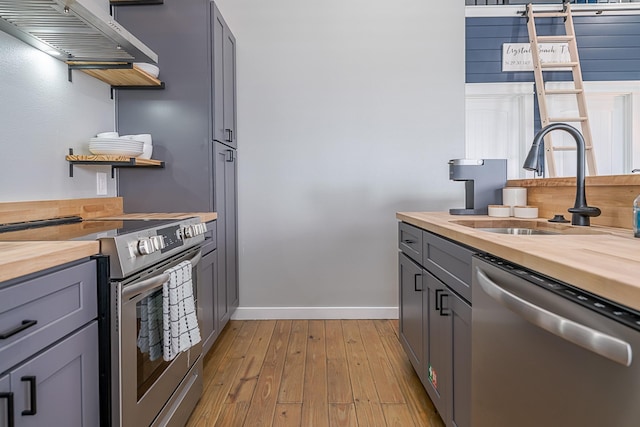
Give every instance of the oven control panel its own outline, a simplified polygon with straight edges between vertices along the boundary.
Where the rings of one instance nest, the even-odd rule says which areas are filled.
[[[115,278],[122,278],[134,272],[152,265],[180,252],[202,243],[207,229],[206,224],[202,223],[199,218],[190,218],[177,220],[173,223],[152,227],[127,234],[101,240],[101,252],[110,256],[111,262],[111,275]]]

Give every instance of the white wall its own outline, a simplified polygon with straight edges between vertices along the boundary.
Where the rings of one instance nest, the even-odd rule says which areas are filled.
[[[237,38],[239,174],[240,303],[238,317],[282,316],[321,317],[357,315],[365,317],[395,315],[397,305],[397,211],[443,210],[463,206],[463,184],[449,181],[447,160],[464,156],[464,2],[409,0],[328,0],[321,2],[293,0],[217,0],[219,7]],[[258,310],[257,307],[360,307],[352,310]]]
[[[90,154],[87,150],[88,139],[97,133],[114,128],[114,102],[110,99],[109,86],[78,71],[73,73],[73,82],[68,82],[66,64],[39,51],[5,33],[0,31],[0,149],[0,201],[18,201],[96,197],[96,172],[106,172],[108,176],[108,196],[116,195],[116,179],[110,179],[110,167],[79,166],[74,168],[74,177],[70,179],[68,163],[64,159],[70,147],[78,154]]]

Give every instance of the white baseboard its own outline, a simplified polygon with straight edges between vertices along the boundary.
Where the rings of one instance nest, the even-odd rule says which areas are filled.
[[[387,319],[398,319],[398,307],[238,307],[232,316],[233,320],[256,320],[279,319]]]

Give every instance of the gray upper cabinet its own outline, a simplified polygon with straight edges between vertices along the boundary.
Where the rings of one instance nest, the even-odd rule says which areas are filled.
[[[123,25],[134,30],[137,36],[150,42],[150,46],[159,56],[160,77],[165,83],[165,90],[120,90],[116,92],[116,109],[117,129],[120,134],[151,133],[153,140],[153,158],[165,161],[165,169],[119,169],[119,195],[124,197],[124,208],[126,212],[196,212],[213,210],[213,166],[210,161],[212,150],[212,103],[211,92],[212,60],[209,25],[209,0],[182,0],[168,2],[155,6],[136,5],[116,8],[116,20]]]
[[[213,115],[213,121],[214,129],[213,134],[214,140],[221,142],[233,148],[237,148],[236,115],[236,43],[235,38],[215,4],[211,2],[211,34],[213,50],[213,65],[212,70],[214,110]]]
[[[236,113],[236,43],[235,38],[228,28],[229,27],[225,27],[224,36],[224,46],[223,51],[224,71],[223,75],[224,81],[224,120],[225,142],[233,148],[237,148]]]

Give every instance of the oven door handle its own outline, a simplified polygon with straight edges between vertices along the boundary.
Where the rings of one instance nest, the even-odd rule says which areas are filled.
[[[622,365],[627,367],[631,365],[632,359],[632,347],[627,342],[561,316],[536,305],[504,289],[490,279],[480,267],[476,267],[477,282],[488,295],[529,322],[565,340],[573,343]]]
[[[165,273],[161,274],[132,285],[123,288],[122,293],[122,298],[129,298],[129,296],[136,295],[153,289],[161,286],[170,280],[170,275]],[[199,251],[189,260],[194,268],[200,261],[202,257],[201,251]]]

